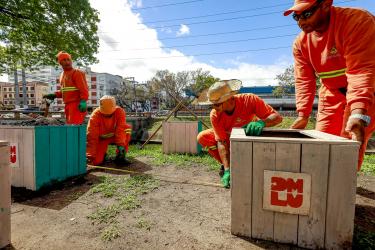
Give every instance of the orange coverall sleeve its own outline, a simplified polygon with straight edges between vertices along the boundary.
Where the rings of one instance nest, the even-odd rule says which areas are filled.
[[[126,115],[125,111],[121,108],[118,108],[116,111],[116,116],[117,122],[116,120],[115,139],[115,143],[116,145],[126,147],[125,143],[126,139],[126,131],[125,133],[126,125]]]
[[[276,111],[262,99],[256,95],[251,95],[251,106],[255,108],[254,111],[255,115],[259,118],[261,119],[265,119],[269,116],[274,113],[276,113]]]
[[[72,76],[74,82],[79,90],[80,94],[80,100],[88,100],[89,94],[88,89],[88,85],[86,80],[85,73],[79,70],[76,70],[76,71]]]
[[[308,117],[311,113],[315,96],[316,88],[316,80],[315,71],[312,66],[308,59],[302,53],[299,47],[299,43],[297,42],[299,38],[294,42],[293,51],[294,59],[295,63],[294,67],[295,81],[296,101],[296,105],[297,111],[299,116]]]
[[[59,90],[55,92],[55,94],[57,98],[62,98],[62,94],[61,90]],[[59,80],[59,83],[61,87],[61,79],[62,75],[61,73]]]
[[[226,133],[224,128],[220,122],[218,122],[218,119],[217,114],[214,114],[214,110],[212,110],[210,114],[210,118],[212,127],[214,132],[215,138],[216,141],[223,140],[227,140],[228,138],[228,134]]]
[[[347,93],[347,102],[351,110],[358,109],[363,109],[367,111],[374,101],[375,75],[375,17],[368,12],[364,12],[355,17],[357,22],[348,22],[345,30],[345,34],[342,36],[344,40],[343,45],[344,58],[346,59],[346,64],[347,68],[346,72],[348,84]]]
[[[97,148],[99,143],[100,129],[99,131],[100,122],[99,117],[100,119],[99,113],[96,109],[91,116],[91,117],[88,123],[87,130],[87,157],[94,158],[97,152]]]

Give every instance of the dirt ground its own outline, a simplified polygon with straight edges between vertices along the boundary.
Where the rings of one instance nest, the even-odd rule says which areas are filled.
[[[147,158],[139,158],[131,165],[130,169],[150,173],[156,173],[168,178],[172,182],[160,181],[158,188],[146,194],[140,196],[141,206],[135,209],[121,211],[117,217],[117,222],[115,226],[119,233],[119,237],[109,241],[103,240],[101,235],[107,224],[94,223],[87,217],[101,207],[111,204],[114,200],[106,198],[99,194],[93,194],[90,190],[95,184],[100,182],[99,176],[108,175],[120,178],[117,172],[91,171],[86,177],[71,180],[47,190],[36,193],[18,189],[13,189],[12,220],[12,249],[142,249],[261,249],[265,248],[292,249],[288,246],[240,238],[230,235],[230,191],[222,188],[204,185],[195,185],[179,183],[185,180],[194,180],[203,183],[218,183],[219,178],[216,172],[208,171],[201,167],[176,167],[172,165],[160,167],[151,166]],[[360,176],[358,182],[356,216],[356,225],[375,232],[375,177]]]

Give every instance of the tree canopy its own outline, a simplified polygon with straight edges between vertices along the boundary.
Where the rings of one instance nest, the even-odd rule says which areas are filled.
[[[74,60],[79,64],[88,64],[96,62],[95,54],[97,53],[99,42],[97,34],[97,24],[99,21],[98,12],[91,7],[88,0],[0,0],[0,73],[8,72],[20,66],[31,69],[39,65],[52,65],[56,64],[56,54],[60,51],[65,51],[71,54]]]

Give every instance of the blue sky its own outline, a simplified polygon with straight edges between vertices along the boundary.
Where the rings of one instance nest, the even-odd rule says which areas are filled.
[[[100,0],[90,0],[91,4],[100,12],[101,23],[99,24],[100,50],[98,57],[101,63],[93,66],[94,70],[118,74],[124,76],[135,76],[138,81],[145,81],[150,79],[157,70],[166,69],[174,72],[195,69],[200,67],[209,71],[214,75],[221,78],[237,78],[243,80],[245,86],[277,84],[273,78],[293,62],[291,51],[291,46],[295,37],[300,31],[294,20],[289,16],[284,18],[283,11],[292,5],[294,1],[286,0],[277,1],[267,0],[260,1],[238,0],[234,1],[222,0],[117,0],[104,1]],[[375,0],[341,0],[333,2],[335,6],[342,6],[361,7],[375,14]],[[248,52],[219,54],[225,52],[241,51],[252,50]],[[199,54],[214,54],[203,56],[195,56]],[[159,6],[173,3],[173,6]],[[208,35],[216,33],[225,33],[218,35]],[[182,2],[192,2],[184,4],[177,4]],[[209,43],[209,45],[196,45]],[[277,49],[269,48],[285,47]]]

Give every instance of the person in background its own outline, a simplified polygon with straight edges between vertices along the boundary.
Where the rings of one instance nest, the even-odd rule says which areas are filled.
[[[89,120],[87,130],[87,151],[86,155],[88,163],[94,165],[99,165],[103,163],[107,151],[108,145],[113,144],[117,146],[115,163],[129,163],[126,159],[126,155],[131,137],[131,126],[126,123],[126,112],[120,107],[116,105],[115,97],[105,95],[100,100],[100,106],[93,111]]]
[[[54,93],[48,94],[42,97],[50,100],[54,100],[56,98],[62,98],[65,105],[66,124],[81,125],[84,121],[85,117],[87,113],[87,101],[89,96],[88,87],[86,80],[86,77],[84,72],[78,69],[73,68],[72,63],[72,59],[69,53],[63,52],[59,52],[57,55],[57,60],[63,69],[59,80],[60,84],[60,89]]]

